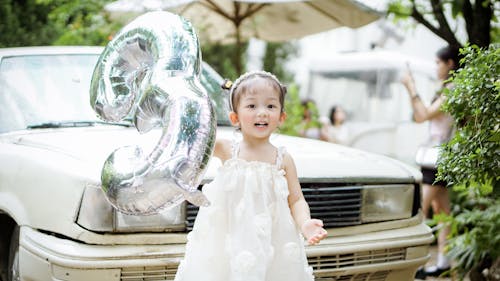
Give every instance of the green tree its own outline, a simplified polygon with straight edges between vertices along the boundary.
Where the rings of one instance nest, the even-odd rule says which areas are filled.
[[[31,45],[44,45],[51,44],[58,36],[58,32],[55,26],[51,25],[48,15],[53,8],[54,10],[54,5],[50,3],[40,3],[35,0],[18,1],[16,0],[0,0],[0,47],[13,47]]]
[[[231,80],[235,80],[239,75],[236,69],[234,62],[234,56],[236,45],[234,44],[227,45],[215,44],[205,44],[201,43],[202,56],[203,60],[209,64],[219,73],[225,78],[227,78]],[[240,60],[243,64],[243,68],[245,65],[245,58],[242,54]],[[243,54],[248,45],[244,43],[243,47],[244,51],[242,52]]]
[[[444,0],[390,0],[388,10],[389,14],[394,16],[397,19],[412,17],[418,23],[423,25],[435,34],[443,39],[451,45],[457,46],[461,46],[466,42],[460,42],[456,36],[455,29],[458,23],[458,18],[464,19],[465,27],[468,37],[467,42],[474,44],[480,47],[486,47],[492,42],[492,35],[497,36],[498,30],[493,33],[491,32],[495,29],[493,23],[498,23],[499,0],[460,0],[456,1]],[[493,38],[498,39],[498,36]]]
[[[286,62],[298,55],[298,49],[297,45],[292,42],[280,43],[274,43],[270,42],[266,44],[266,49],[265,54],[263,60],[263,69],[272,73],[276,75],[282,82],[287,84],[292,82],[294,77],[292,73],[285,67]]]
[[[287,90],[287,94],[285,102],[285,112],[287,113],[287,117],[284,123],[279,128],[280,133],[293,136],[299,136],[299,132],[301,128],[301,124],[302,122],[304,109],[301,104],[301,100],[300,100],[298,87],[294,84],[291,84]]]
[[[122,26],[122,24],[112,22],[109,18],[107,14],[103,9],[105,4],[112,1],[108,0],[38,0],[41,1],[56,3],[56,7],[49,13],[49,18],[54,26],[61,31],[58,38],[52,43],[56,45],[105,45]]]
[[[452,225],[448,249],[448,253],[457,263],[456,270],[462,278],[468,272],[472,281],[479,280],[486,280],[482,273],[483,269],[490,268],[490,273],[500,265],[500,124],[500,52],[499,45],[491,45],[487,48],[480,48],[476,46],[467,46],[462,50],[464,67],[455,73],[453,79],[454,89],[445,91],[446,99],[442,108],[453,117],[457,126],[455,135],[447,144],[443,145],[440,160],[438,164],[439,177],[454,185],[454,190],[458,192],[458,198],[455,207],[455,215],[448,217],[441,216],[436,220],[446,220]]]
[[[110,21],[106,13],[103,8],[106,3],[111,2],[111,0],[32,0],[23,1],[4,0],[0,0],[0,31],[2,35],[0,38],[0,47],[46,45],[105,45],[113,34],[121,27],[121,25]]]
[[[298,55],[298,47],[293,43],[288,42],[286,43],[266,43],[266,48],[263,60],[263,69],[276,75],[282,82],[287,84],[293,81],[293,74],[285,68],[285,62]],[[233,80],[239,76],[234,63],[234,56],[236,45],[232,44],[227,45],[215,44],[202,44],[201,47],[203,60],[210,64],[210,65],[224,77]],[[240,59],[245,69],[246,62],[244,53],[248,47],[248,43],[243,45],[242,57]]]

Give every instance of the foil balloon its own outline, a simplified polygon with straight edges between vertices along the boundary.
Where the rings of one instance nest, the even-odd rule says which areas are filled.
[[[91,106],[100,117],[107,121],[118,121],[132,117],[135,126],[140,133],[145,133],[157,127],[162,128],[162,134],[154,147],[147,153],[138,145],[117,148],[105,161],[101,175],[102,188],[109,202],[117,209],[125,214],[142,215],[154,214],[165,208],[176,205],[186,200],[196,205],[209,205],[208,200],[197,188],[201,181],[212,152],[215,141],[216,120],[211,101],[199,80],[201,68],[201,53],[198,39],[190,23],[179,16],[163,11],[157,11],[142,15],[124,27],[105,48],[96,65],[91,82],[90,93]]]

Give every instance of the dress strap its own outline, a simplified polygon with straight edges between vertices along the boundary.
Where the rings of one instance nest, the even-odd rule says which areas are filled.
[[[234,159],[238,158],[239,150],[239,142],[233,141],[232,144],[232,153],[231,158]]]
[[[276,161],[276,166],[281,169],[282,168],[283,157],[286,151],[285,147],[281,147],[283,146],[279,147],[278,146]]]

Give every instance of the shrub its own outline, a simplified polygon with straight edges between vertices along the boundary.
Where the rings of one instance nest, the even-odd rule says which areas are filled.
[[[454,73],[453,78],[454,89],[445,91],[446,99],[442,109],[451,114],[457,125],[455,135],[448,143],[444,145],[438,167],[439,177],[452,184],[458,195],[454,213],[450,216],[438,216],[436,220],[447,221],[451,226],[448,248],[448,255],[455,260],[456,265],[454,269],[462,279],[469,272],[471,280],[487,280],[482,273],[483,269],[493,269],[499,260],[500,254],[500,183],[500,74],[500,50],[496,44],[484,49],[473,46],[466,46],[461,51],[463,57],[462,62],[463,68]]]
[[[303,121],[304,112],[307,108],[311,113],[311,122],[307,123],[308,128],[311,127],[321,127],[322,125],[319,120],[319,113],[317,107],[313,102],[309,102],[304,106],[300,97],[299,93],[299,89],[296,84],[292,84],[287,88],[287,92],[285,106],[285,111],[287,114],[287,118],[284,123],[280,127],[280,133],[293,136],[299,136],[300,132],[304,130],[306,125]]]

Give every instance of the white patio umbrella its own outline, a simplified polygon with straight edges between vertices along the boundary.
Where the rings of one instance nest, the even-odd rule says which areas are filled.
[[[134,15],[153,10],[167,10],[183,16],[191,22],[198,31],[201,42],[236,43],[238,58],[241,51],[241,44],[252,37],[273,42],[281,42],[299,38],[309,35],[343,26],[355,28],[368,24],[380,18],[380,14],[357,2],[346,0],[147,0],[143,1],[137,0],[118,0],[107,5],[105,9],[114,15],[122,18],[127,15]],[[241,71],[241,65],[236,65],[237,70]]]

